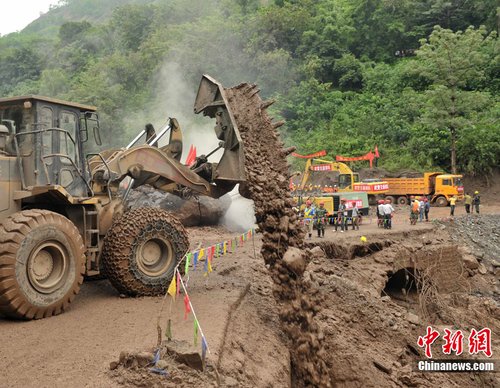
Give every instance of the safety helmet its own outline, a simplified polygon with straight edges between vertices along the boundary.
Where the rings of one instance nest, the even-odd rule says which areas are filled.
[[[479,194],[479,191],[475,191],[474,194]]]

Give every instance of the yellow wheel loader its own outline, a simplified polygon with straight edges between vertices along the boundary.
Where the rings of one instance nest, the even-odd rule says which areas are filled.
[[[147,184],[178,196],[203,195],[218,198],[233,189],[237,183],[245,183],[244,149],[239,131],[222,85],[208,76],[202,76],[193,111],[215,119],[215,133],[223,153],[218,163],[208,161],[208,156],[200,156],[192,166],[181,164],[182,136],[177,120],[171,118],[168,125],[157,133],[147,126],[127,147],[92,154],[84,151],[95,143],[100,146],[99,123],[95,107],[38,96],[0,98],[0,314],[20,319],[38,319],[58,314],[65,310],[78,293],[84,277],[105,274],[119,292],[131,295],[157,295],[165,292],[174,269],[189,247],[187,235],[181,223],[171,214],[161,209],[145,208],[126,211],[123,199],[128,193],[120,189],[120,183],[129,176],[129,188]],[[170,139],[168,146],[157,148],[158,141],[169,132]],[[138,145],[139,139],[147,137],[147,145]]]

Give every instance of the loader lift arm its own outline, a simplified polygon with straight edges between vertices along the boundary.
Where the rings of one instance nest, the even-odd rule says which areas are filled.
[[[93,175],[95,180],[99,183],[103,184],[108,181],[111,185],[118,184],[127,176],[132,177],[135,181],[134,186],[137,187],[144,184],[149,184],[159,189],[166,188],[167,185],[174,183],[191,189],[199,194],[214,197],[218,197],[217,187],[201,177],[188,167],[182,164],[175,159],[167,155],[160,149],[146,145],[125,150],[114,155],[111,159],[106,162],[112,176],[108,176],[108,172],[100,167],[97,168]]]
[[[109,187],[117,188],[120,182],[127,176],[133,178],[133,188],[146,184],[167,192],[182,193],[190,190],[198,194],[218,198],[233,189],[236,184],[245,182],[244,150],[241,137],[228,99],[222,85],[208,75],[203,75],[194,105],[194,112],[217,119],[214,131],[219,142],[216,149],[209,154],[200,156],[192,167],[181,164],[178,143],[174,150],[178,153],[172,153],[172,140],[176,139],[182,150],[182,138],[171,137],[169,145],[159,148],[150,145],[133,146],[142,133],[130,144],[130,148],[110,152],[106,151],[101,154],[101,158],[96,157],[89,161],[92,179],[101,189]],[[212,163],[208,161],[208,157],[221,147],[224,151],[218,163]],[[176,119],[171,119],[171,128],[181,133]],[[160,140],[156,137],[153,141]]]

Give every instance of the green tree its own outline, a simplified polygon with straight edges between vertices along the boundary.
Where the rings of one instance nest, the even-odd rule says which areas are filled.
[[[476,29],[471,27],[464,31],[455,32],[440,27],[436,27],[430,37],[421,41],[421,46],[417,53],[417,60],[410,64],[413,73],[420,75],[430,80],[432,84],[427,91],[428,101],[425,117],[427,124],[435,129],[446,128],[450,134],[450,149],[451,169],[454,174],[457,170],[457,139],[462,129],[470,124],[470,116],[475,111],[481,110],[481,104],[470,104],[478,95],[471,96],[472,91],[470,86],[475,80],[485,78],[485,69],[488,59],[486,47],[494,43],[495,39],[494,33],[488,35],[485,28]]]
[[[69,44],[77,39],[81,38],[82,34],[91,28],[91,24],[85,20],[81,22],[69,22],[65,23],[60,27],[59,32],[59,39],[63,45]]]
[[[63,70],[59,69],[46,69],[42,72],[40,80],[39,93],[48,96],[53,97],[57,97],[62,98],[69,91],[70,87],[70,83],[67,74]]]

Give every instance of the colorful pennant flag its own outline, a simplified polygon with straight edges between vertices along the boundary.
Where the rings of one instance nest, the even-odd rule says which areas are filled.
[[[197,346],[198,340],[198,335],[199,325],[197,320],[195,317],[194,322],[194,346]]]
[[[204,255],[204,249],[201,249],[199,252],[198,260],[202,261],[201,260],[203,259]]]
[[[198,256],[199,252],[194,252],[193,257],[193,265],[195,271],[197,266],[198,260]]]
[[[202,356],[202,360],[203,370],[205,367],[206,355],[207,349],[207,345],[206,340],[204,335],[202,334],[201,338]]]
[[[185,294],[184,299],[184,305],[185,309],[184,314],[184,320],[186,320],[188,315],[191,311],[189,295]]]
[[[185,264],[185,275],[187,276],[189,272],[189,267],[192,254],[193,253],[189,253],[186,255]]]
[[[175,300],[176,290],[176,278],[175,273],[174,276],[173,275],[172,280],[168,288],[167,293],[173,297]]]

